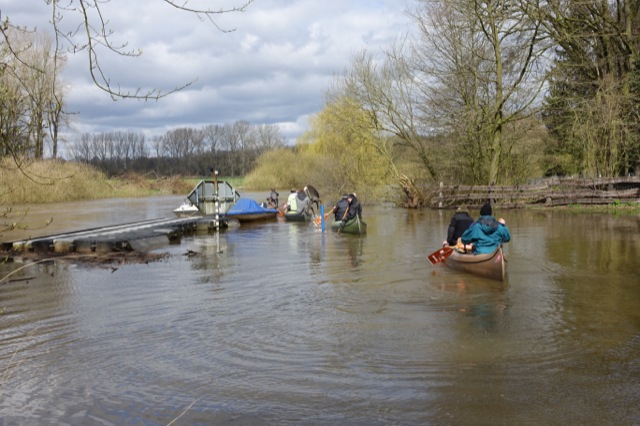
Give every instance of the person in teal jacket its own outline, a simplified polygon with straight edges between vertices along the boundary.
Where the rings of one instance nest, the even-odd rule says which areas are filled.
[[[462,235],[461,240],[464,245],[473,244],[473,254],[487,254],[493,252],[496,248],[504,243],[509,242],[511,238],[509,230],[503,219],[496,220],[492,215],[492,208],[490,203],[485,203],[480,210],[480,216]]]

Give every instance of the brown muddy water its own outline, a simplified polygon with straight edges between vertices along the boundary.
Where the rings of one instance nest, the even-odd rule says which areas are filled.
[[[425,256],[441,245],[451,212],[420,211],[364,206],[368,235],[361,237],[324,232],[311,225],[274,221],[231,228],[218,234],[190,236],[157,251],[168,255],[162,262],[97,266],[66,259],[32,265],[18,262],[0,266],[1,278],[19,266],[24,268],[0,283],[0,425],[13,425],[497,425],[640,424],[640,218],[551,211],[498,211],[510,228],[513,241],[505,246],[509,276],[504,284],[430,265]],[[55,221],[45,230],[28,230],[31,236],[171,216],[182,196],[32,206],[26,220],[36,226],[52,215]],[[267,194],[243,194],[261,201]]]

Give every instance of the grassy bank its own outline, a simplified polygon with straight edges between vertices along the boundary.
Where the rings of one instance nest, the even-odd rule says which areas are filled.
[[[115,178],[107,178],[105,174],[90,165],[54,160],[32,161],[17,166],[14,161],[6,160],[0,163],[0,205],[5,206],[24,204],[31,204],[111,198],[141,197],[159,195],[188,195],[200,179],[209,177],[184,177],[180,176],[166,177],[145,176],[134,174],[128,174]],[[242,184],[242,179],[230,179],[220,177],[235,187]]]
[[[571,205],[564,207],[554,207],[554,209],[563,209],[573,213],[601,213],[619,215],[640,215],[640,203],[629,202],[627,203],[617,203],[606,205]]]

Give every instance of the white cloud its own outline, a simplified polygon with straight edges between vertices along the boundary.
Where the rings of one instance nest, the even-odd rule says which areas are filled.
[[[256,123],[278,124],[286,137],[294,140],[307,128],[309,116],[322,109],[323,95],[334,75],[348,67],[352,55],[363,48],[376,49],[386,46],[409,29],[409,19],[404,13],[404,4],[395,0],[255,0],[244,13],[231,13],[218,16],[215,21],[221,28],[238,30],[228,33],[219,32],[210,22],[177,10],[160,1],[131,2],[113,1],[102,6],[110,26],[115,32],[113,40],[128,44],[129,49],[142,49],[142,56],[134,59],[103,52],[99,59],[113,82],[131,90],[157,88],[165,90],[196,80],[188,89],[157,101],[114,100],[90,83],[86,53],[70,57],[64,76],[71,90],[67,98],[69,111],[77,113],[72,117],[74,130],[82,132],[120,130],[144,131],[147,135],[175,127],[230,123],[241,119]],[[51,6],[42,1],[39,7],[20,0],[12,0],[1,11],[15,24],[46,28]],[[71,27],[77,17],[68,13],[64,22]],[[238,5],[241,1],[226,0],[219,4]],[[195,0],[188,5],[211,4],[202,0]]]

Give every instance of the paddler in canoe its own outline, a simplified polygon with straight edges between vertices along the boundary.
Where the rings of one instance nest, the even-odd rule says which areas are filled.
[[[496,220],[492,215],[492,207],[488,202],[480,210],[480,218],[471,224],[467,230],[463,233],[455,247],[447,245],[426,257],[434,265],[443,262],[452,269],[464,271],[477,275],[503,281],[506,273],[506,262],[502,252],[502,244],[510,241],[510,233],[503,218]]]
[[[493,252],[504,243],[509,242],[511,238],[509,230],[503,217],[497,220],[492,214],[492,207],[490,203],[485,203],[480,210],[480,217],[473,223],[469,227],[461,236],[461,243],[465,246],[472,245],[472,254],[488,254]]]
[[[342,197],[331,210],[324,215],[325,220],[328,218],[329,214],[334,214],[334,220],[331,226],[331,229],[340,233],[342,232],[352,234],[362,234],[366,233],[367,224],[362,219],[362,207],[357,198],[355,193],[351,193],[342,196]]]
[[[462,235],[474,222],[473,217],[469,215],[467,207],[463,205],[458,207],[451,220],[447,230],[447,238],[443,243],[443,247],[461,245],[460,240]]]

